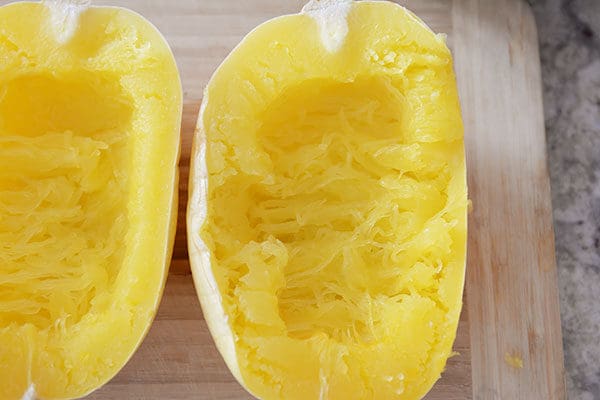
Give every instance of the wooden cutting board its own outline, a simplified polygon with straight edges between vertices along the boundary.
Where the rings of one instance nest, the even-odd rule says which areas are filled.
[[[465,308],[461,318],[455,349],[460,354],[450,359],[446,371],[426,399],[527,400],[542,399],[547,400],[566,399],[565,390],[550,197],[546,160],[539,59],[535,25],[531,12],[521,0],[408,0],[399,2],[409,7],[436,31],[447,33],[454,53],[465,122],[470,196],[473,202],[470,224]],[[176,0],[100,0],[96,4],[122,5],[143,14],[163,32],[173,49],[181,72],[185,97],[183,120],[179,220],[173,263],[160,310],[148,337],[130,362],[112,382],[92,395],[90,399],[246,399],[251,398],[234,380],[215,348],[202,316],[194,290],[187,257],[185,227],[188,170],[191,142],[203,89],[215,68],[248,31],[273,16],[300,11],[303,0]]]

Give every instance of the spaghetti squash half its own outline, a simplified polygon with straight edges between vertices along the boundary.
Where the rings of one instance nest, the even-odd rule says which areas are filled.
[[[280,17],[263,24],[248,35],[216,71],[206,88],[193,149],[188,212],[188,241],[195,282],[205,317],[218,347],[232,373],[248,391],[260,399],[420,399],[438,379],[451,353],[460,312],[465,269],[467,196],[462,124],[451,55],[442,35],[436,35],[408,10],[389,2],[355,2],[336,0],[310,2],[300,14]]]
[[[15,3],[0,7],[0,400],[78,398],[106,383],[123,366],[143,339],[158,307],[169,265],[177,213],[176,188],[182,96],[178,72],[171,51],[161,35],[149,22],[129,10],[114,8],[90,8],[69,2]]]

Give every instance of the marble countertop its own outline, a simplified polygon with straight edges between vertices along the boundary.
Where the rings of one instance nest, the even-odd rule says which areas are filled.
[[[529,0],[536,16],[541,54],[549,170],[550,170],[555,230],[566,375],[569,400],[600,400],[600,0]]]

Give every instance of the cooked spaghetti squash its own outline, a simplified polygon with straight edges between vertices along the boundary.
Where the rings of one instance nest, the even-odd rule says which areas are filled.
[[[13,3],[0,9],[0,400],[78,398],[108,381],[122,367],[140,343],[156,311],[164,285],[173,239],[176,209],[177,166],[182,97],[177,69],[168,45],[152,25],[134,12],[113,8],[93,8],[57,2],[39,3]]]
[[[275,18],[251,32],[215,72],[205,91],[193,152],[188,215],[189,249],[197,291],[211,332],[232,373],[248,391],[260,399],[420,399],[438,379],[452,350],[460,311],[465,268],[467,196],[462,124],[451,55],[442,36],[435,34],[406,9],[389,2],[333,1],[310,2],[301,14]]]

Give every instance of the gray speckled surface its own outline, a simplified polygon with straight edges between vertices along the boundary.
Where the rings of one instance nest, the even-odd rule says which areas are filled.
[[[568,393],[571,400],[600,400],[600,0],[530,0],[536,17],[541,51],[549,166],[551,178],[563,333]]]

